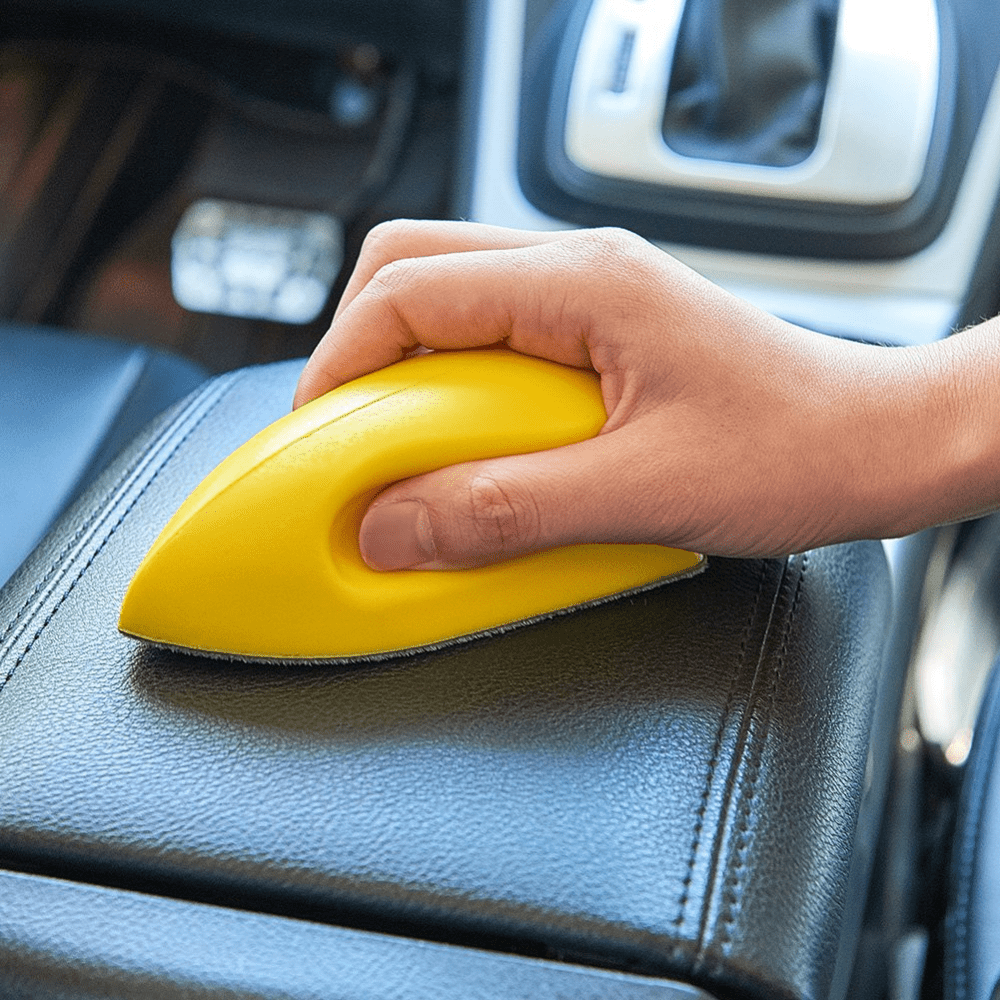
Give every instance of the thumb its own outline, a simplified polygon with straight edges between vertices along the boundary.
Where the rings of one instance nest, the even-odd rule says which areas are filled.
[[[362,521],[359,541],[362,556],[369,566],[380,571],[409,568],[444,569],[484,565],[554,546],[599,541],[652,541],[654,530],[643,508],[641,486],[625,483],[614,467],[628,464],[614,461],[615,449],[607,447],[611,434],[548,451],[474,462],[439,470],[393,485],[376,498]]]

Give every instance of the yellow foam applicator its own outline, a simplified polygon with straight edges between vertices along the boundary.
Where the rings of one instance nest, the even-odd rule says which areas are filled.
[[[223,461],[189,496],[160,534],[134,576],[122,605],[119,628],[129,635],[158,644],[212,655],[268,661],[318,661],[382,655],[432,646],[595,601],[699,569],[700,555],[656,545],[585,544],[553,549],[485,567],[447,571],[373,572],[361,559],[358,544],[360,522],[371,500],[390,483],[454,463],[552,448],[596,435],[606,418],[596,375],[503,350],[435,353],[409,359],[346,384],[273,423]]]

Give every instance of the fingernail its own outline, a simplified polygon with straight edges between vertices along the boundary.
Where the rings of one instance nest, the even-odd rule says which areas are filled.
[[[363,521],[360,536],[360,546],[362,557],[371,568],[379,570],[393,570],[409,568],[434,560],[436,554],[429,517],[424,503],[416,499],[384,503],[370,509]]]

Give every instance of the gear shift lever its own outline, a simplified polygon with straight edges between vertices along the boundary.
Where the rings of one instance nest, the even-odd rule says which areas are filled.
[[[804,160],[815,147],[833,49],[839,0],[687,0],[679,25],[663,121],[663,136],[668,146],[679,154],[700,159],[786,168]]]

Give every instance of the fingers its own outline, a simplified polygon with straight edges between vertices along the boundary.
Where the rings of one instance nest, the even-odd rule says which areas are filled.
[[[527,233],[461,224],[410,224],[375,237],[373,249],[364,254],[332,327],[318,346],[302,374],[295,399],[295,406],[351,379],[399,360],[416,348],[453,349],[489,346],[502,342],[517,350],[575,366],[591,366],[590,334],[594,316],[603,311],[624,314],[638,298],[629,294],[637,275],[636,245],[651,253],[659,252],[630,234],[596,236],[592,233]]]
[[[548,233],[510,229],[482,224],[444,221],[397,220],[374,227],[365,238],[357,263],[334,315],[334,321],[347,308],[357,295],[384,265],[397,260],[479,250],[508,249],[542,244],[560,239],[564,234],[558,231]]]
[[[637,478],[629,433],[619,432],[549,451],[471,463],[441,470],[391,486],[374,501],[363,521],[360,533],[361,555],[373,569],[388,570],[407,568],[438,569],[482,565],[552,547],[576,543],[666,540],[672,529],[663,523],[659,510],[672,489],[669,481],[648,485],[658,477]],[[682,491],[678,491],[674,506],[678,525],[684,521]]]
[[[521,231],[486,225],[454,222],[426,222],[405,220],[382,224],[373,228],[366,238],[354,270],[335,313],[332,326],[316,348],[301,376],[293,404],[293,408],[353,378],[398,360],[417,347],[419,334],[396,322],[383,326],[371,306],[357,310],[343,324],[340,320],[362,294],[375,299],[406,283],[407,275],[420,272],[414,268],[397,268],[395,274],[379,273],[395,262],[416,261],[426,258],[490,250],[501,250],[540,245],[558,240],[562,234]],[[344,327],[355,335],[344,336]],[[483,346],[477,343],[457,346]],[[376,325],[358,326],[375,321]]]
[[[367,242],[331,328],[301,375],[295,405],[416,351],[499,345],[565,364],[591,367],[599,373],[608,421],[595,439],[546,452],[470,463],[395,484],[376,498],[360,526],[361,554],[374,569],[441,568],[480,565],[555,546],[592,542],[653,542],[727,556],[773,555],[858,536],[846,511],[859,463],[850,453],[860,407],[845,405],[855,386],[869,383],[871,362],[843,344],[783,323],[716,287],[637,236],[616,230],[527,233],[458,223],[404,223],[377,228]]]

